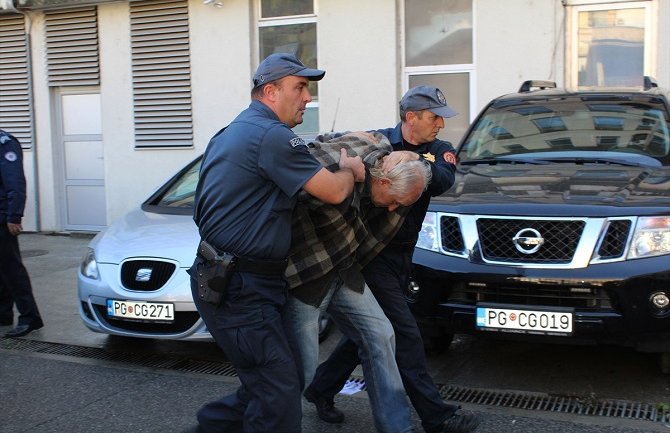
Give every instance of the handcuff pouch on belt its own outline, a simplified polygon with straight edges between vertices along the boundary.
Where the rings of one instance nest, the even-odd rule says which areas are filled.
[[[197,273],[196,278],[198,285],[198,296],[202,300],[216,306],[220,305],[226,292],[231,277],[234,271],[234,262],[235,256],[227,253],[220,255],[215,248],[205,241],[201,241],[198,247],[198,254],[206,260],[197,265],[196,270]]]

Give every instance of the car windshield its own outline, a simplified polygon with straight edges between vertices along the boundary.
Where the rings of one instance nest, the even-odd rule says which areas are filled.
[[[616,158],[654,165],[670,165],[670,140],[668,126],[667,110],[661,99],[648,96],[634,96],[616,97],[600,95],[573,95],[553,98],[521,99],[503,99],[490,106],[473,127],[459,151],[459,160],[466,161],[511,159],[516,161],[559,158],[564,161],[573,158],[594,161],[601,157],[607,159]]]
[[[200,158],[185,169],[177,176],[169,181],[151,200],[151,205],[161,208],[186,208],[191,209],[193,208],[195,192],[199,177],[199,172],[202,159]]]

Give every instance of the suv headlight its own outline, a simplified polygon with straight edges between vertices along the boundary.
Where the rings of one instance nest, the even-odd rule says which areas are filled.
[[[80,271],[82,275],[88,278],[98,280],[99,278],[99,273],[97,263],[95,257],[95,252],[93,248],[89,248],[81,263],[80,267]]]
[[[423,222],[416,246],[418,248],[439,252],[439,248],[437,224],[438,220],[436,212],[427,212]]]
[[[640,217],[637,223],[628,257],[630,259],[647,257],[661,255],[670,253],[670,217]]]

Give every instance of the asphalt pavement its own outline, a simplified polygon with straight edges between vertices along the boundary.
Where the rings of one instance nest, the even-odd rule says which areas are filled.
[[[28,233],[20,236],[21,250],[32,281],[35,295],[45,323],[45,327],[19,339],[0,338],[0,433],[40,432],[179,432],[195,423],[195,412],[204,403],[236,389],[238,382],[235,376],[183,371],[121,360],[112,357],[78,356],[78,352],[109,353],[123,349],[134,351],[140,346],[146,351],[153,350],[152,342],[139,340],[132,348],[127,339],[120,340],[91,332],[81,324],[77,309],[76,272],[91,236],[84,234],[52,233]],[[483,404],[463,404],[465,410],[479,414],[484,422],[477,431],[481,433],[498,432],[595,432],[619,433],[628,432],[670,432],[670,425],[656,422],[515,409]],[[346,413],[344,424],[334,425],[320,422],[311,404],[304,404],[303,433],[346,433],[375,432],[366,395],[365,391],[336,397],[337,406]],[[214,344],[194,343],[210,359],[226,359]],[[166,357],[179,355],[179,348],[169,345],[160,346]],[[421,431],[419,419],[414,415],[417,431]],[[11,327],[0,327],[1,336]],[[44,344],[55,350],[39,350]]]

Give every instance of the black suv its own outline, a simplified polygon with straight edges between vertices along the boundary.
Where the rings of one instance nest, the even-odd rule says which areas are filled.
[[[655,80],[645,77],[643,89],[564,90],[547,81],[526,81],[517,93],[501,96],[488,104],[469,128],[457,149],[459,163],[455,184],[448,192],[432,200],[414,255],[414,274],[406,296],[428,340],[447,345],[454,333],[471,333],[528,340],[582,344],[615,344],[661,354],[661,368],[670,373],[670,109],[667,92],[657,87]]]

